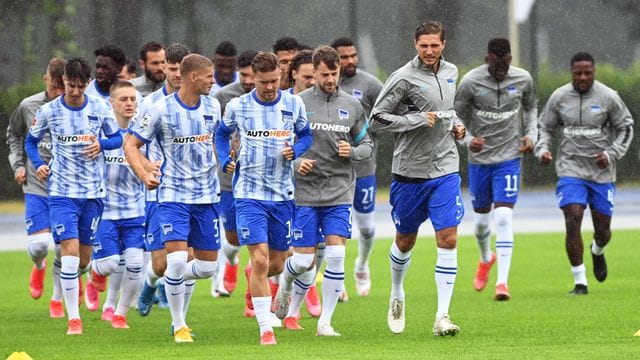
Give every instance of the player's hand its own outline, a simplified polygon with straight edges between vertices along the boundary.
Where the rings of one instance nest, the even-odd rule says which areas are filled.
[[[533,142],[529,137],[525,136],[520,138],[520,142],[522,146],[519,147],[519,151],[522,153],[526,154],[531,153],[533,152],[534,146]]]
[[[349,158],[351,153],[351,145],[347,142],[343,140],[339,140],[338,143],[338,156],[341,157],[345,158]]]
[[[464,125],[458,124],[460,125],[455,125],[452,130],[455,140],[463,140],[466,134],[466,129]]]
[[[316,160],[306,159],[301,159],[298,170],[299,175],[307,175],[311,170],[314,166]]]
[[[607,168],[609,164],[609,160],[607,156],[604,152],[599,152],[595,157],[598,168],[603,169]]]
[[[156,189],[160,185],[160,181],[159,179],[160,175],[160,171],[150,171],[152,172],[147,172],[145,177],[146,178],[142,179],[144,183],[148,190],[152,190]]]
[[[91,135],[93,136],[91,138],[92,142],[91,144],[86,146],[85,149],[84,153],[87,157],[90,160],[94,160],[99,154],[101,150],[100,145],[100,143],[95,135]]]
[[[50,169],[48,165],[45,164],[38,167],[36,174],[39,180],[41,181],[45,181],[48,177],[50,173]]]
[[[16,182],[20,185],[23,185],[26,181],[26,168],[24,167],[20,167],[15,171],[14,178]]]
[[[485,139],[481,137],[473,137],[471,141],[469,143],[469,150],[472,152],[476,153],[481,151],[485,143]]]
[[[541,164],[541,165],[546,166],[550,164],[553,159],[553,158],[550,152],[547,151],[542,154],[539,159]]]
[[[225,173],[230,174],[234,173],[235,172],[236,164],[235,160],[236,160],[235,150],[231,150],[229,155],[231,159],[231,163],[227,164],[224,170]]]
[[[290,161],[293,160],[294,156],[294,152],[293,147],[287,142],[289,141],[285,141],[285,146],[282,151],[282,153],[285,159]]]
[[[426,115],[426,119],[429,127],[433,127],[438,119],[437,112],[427,112]]]

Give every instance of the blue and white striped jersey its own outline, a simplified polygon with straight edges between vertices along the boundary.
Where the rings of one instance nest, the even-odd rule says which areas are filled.
[[[292,161],[287,161],[281,153],[287,141],[293,147],[295,133],[309,127],[304,104],[300,98],[285,91],[280,91],[277,99],[270,103],[266,103],[259,100],[256,94],[256,89],[251,92],[231,100],[227,105],[223,125],[232,131],[237,129],[240,137],[240,146],[234,179],[234,198],[239,199],[243,198],[270,201],[286,201],[294,199],[293,168]]]
[[[166,97],[168,94],[166,90],[166,84],[164,86],[148,95],[144,99],[137,109],[137,115],[141,118],[146,114],[153,104]],[[163,161],[162,151],[156,138],[154,137],[150,143],[146,145],[146,150],[145,155],[150,162]],[[157,201],[157,190],[148,190],[145,186],[146,196],[146,201]],[[129,127],[133,127],[134,122],[132,121]]]
[[[131,130],[134,136],[148,144],[156,137],[164,155],[164,160],[161,167],[161,183],[158,189],[157,202],[173,202],[193,204],[204,204],[219,202],[219,185],[216,173],[217,169],[217,163],[213,146],[213,137],[220,120],[220,106],[217,100],[208,96],[201,96],[199,102],[196,106],[190,107],[183,103],[175,92],[154,104],[140,120],[136,121]]]
[[[118,220],[127,219],[144,216],[144,209],[145,205],[143,188],[145,188],[141,180],[135,175],[125,157],[124,151],[122,147],[117,149],[104,151],[105,163],[105,175],[106,197],[103,201],[104,206],[102,218],[110,220]],[[119,129],[120,132],[123,137],[127,134],[127,129]]]
[[[115,134],[118,130],[118,126],[113,116],[110,104],[102,99],[90,96],[85,94],[85,103],[79,108],[71,107],[64,102],[64,95],[42,106],[36,114],[35,121],[29,132],[31,136],[41,139],[47,131],[51,134],[52,146],[52,160],[50,166],[51,174],[49,180],[49,196],[62,196],[72,198],[101,198],[105,197],[104,178],[104,156],[100,155],[93,160],[89,160],[84,153],[86,147],[101,136],[101,132],[107,136]]]

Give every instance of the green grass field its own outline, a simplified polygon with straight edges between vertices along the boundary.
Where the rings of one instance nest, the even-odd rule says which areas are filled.
[[[566,294],[572,287],[572,278],[564,251],[563,234],[517,235],[510,281],[511,301],[500,303],[494,302],[492,285],[479,294],[471,287],[478,254],[474,238],[465,237],[459,240],[459,271],[451,309],[452,318],[462,329],[455,338],[436,338],[431,333],[436,305],[434,278],[435,248],[433,238],[421,238],[414,250],[411,267],[406,280],[407,322],[405,333],[392,335],[385,324],[390,287],[388,253],[391,239],[377,240],[371,262],[373,286],[370,296],[362,299],[355,294],[352,272],[357,242],[348,242],[346,287],[350,293],[350,302],[338,304],[332,326],[344,336],[337,338],[316,338],[315,333],[316,320],[304,313],[301,324],[306,329],[297,333],[276,328],[278,346],[264,347],[258,346],[258,329],[256,320],[242,317],[244,281],[242,277],[237,291],[231,298],[213,299],[209,296],[209,281],[199,283],[191,305],[188,322],[197,335],[193,344],[176,344],[169,334],[170,318],[168,310],[155,308],[148,318],[141,318],[133,308],[128,315],[130,330],[117,330],[100,320],[100,312],[92,313],[81,307],[85,333],[81,336],[65,336],[66,320],[48,318],[49,289],[38,302],[29,298],[27,286],[30,263],[26,252],[0,253],[2,288],[0,295],[0,357],[6,357],[15,351],[25,351],[35,359],[206,359],[216,358],[359,359],[444,358],[449,359],[520,358],[640,358],[640,337],[632,336],[640,327],[640,295],[638,259],[640,230],[614,232],[613,243],[607,251],[610,278],[599,284],[591,274],[591,257],[585,258],[589,273],[589,296],[571,297]],[[50,288],[49,275],[45,287]],[[493,269],[491,281],[496,281]]]

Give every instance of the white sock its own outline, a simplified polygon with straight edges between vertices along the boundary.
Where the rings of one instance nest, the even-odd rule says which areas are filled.
[[[490,241],[491,229],[490,227],[491,213],[481,214],[483,213],[474,213],[473,218],[474,227],[474,231],[480,252],[482,262],[485,263],[489,262],[491,259]]]
[[[356,260],[355,269],[356,272],[363,272],[368,271],[368,260],[370,256],[375,235],[375,231],[374,212],[366,213],[360,213],[356,211],[354,213],[360,232],[358,252],[358,256]]]
[[[597,255],[601,255],[603,254],[606,247],[599,247],[596,242],[595,240],[594,240],[591,245],[591,250],[592,254]]]
[[[130,305],[136,297],[139,288],[141,283],[142,271],[142,267],[144,260],[144,250],[140,248],[126,248],[124,254],[126,271],[121,284],[121,296],[114,314],[119,315],[126,315]]]
[[[184,317],[184,294],[185,290],[184,277],[187,261],[188,254],[187,251],[177,251],[167,254],[167,267],[165,273],[165,290],[169,305],[172,319],[172,323],[175,331],[186,325]]]
[[[60,282],[61,265],[60,246],[55,244],[55,250],[56,256],[54,260],[54,265],[52,268],[52,276],[53,290],[51,300],[57,301],[61,301],[63,296],[62,293],[62,288]]]
[[[51,240],[51,233],[38,233],[40,234],[28,235],[28,251],[31,258],[33,262],[37,269],[42,269],[44,266],[44,260],[48,253],[48,247]]]
[[[93,271],[100,275],[105,276],[109,276],[119,271],[118,267],[120,266],[120,259],[121,259],[119,255],[113,255],[100,259],[96,259],[92,260],[91,265]]]
[[[581,265],[571,267],[571,272],[573,273],[574,279],[574,283],[577,284],[581,284],[587,286],[586,269],[585,265],[581,263]]]
[[[291,296],[291,300],[288,312],[286,316],[291,317],[296,316],[299,312],[303,302],[305,301],[306,296],[309,289],[313,284],[316,276],[316,271],[314,267],[313,269],[306,271],[293,281],[293,288]]]
[[[457,249],[449,249],[437,248],[437,260],[435,270],[435,279],[438,296],[438,309],[436,315],[436,319],[448,314],[450,304],[453,292],[457,271]]]
[[[216,272],[217,265],[218,261],[210,261],[197,259],[193,259],[186,264],[186,268],[184,274],[184,280],[206,279],[214,276]]]
[[[494,210],[494,216],[496,224],[496,243],[497,269],[497,280],[496,284],[507,284],[510,268],[512,256],[514,237],[512,227],[512,223],[513,209],[506,207],[499,207]]]
[[[392,244],[390,251],[391,284],[391,297],[404,301],[405,297],[405,293],[403,287],[403,281],[409,268],[411,256],[411,251],[405,252],[401,252],[394,240]]]
[[[109,308],[113,308],[115,310],[116,305],[121,288],[123,280],[125,273],[125,261],[124,256],[120,256],[118,266],[115,272],[110,275],[110,279],[108,283],[107,296],[105,302],[103,306],[103,311]]]
[[[267,331],[273,331],[271,324],[271,320],[273,316],[270,311],[271,301],[271,296],[266,296],[264,297],[252,297],[253,304],[257,321],[260,329],[260,335]]]
[[[75,256],[61,256],[61,269],[60,280],[65,306],[69,319],[80,318],[78,300],[79,296],[78,275],[78,269],[80,261],[79,257]]]
[[[227,260],[230,265],[236,265],[238,260],[237,256],[240,250],[240,247],[238,246],[233,245],[227,242],[225,242],[222,247],[223,252]]]
[[[185,287],[184,297],[183,314],[185,321],[186,319],[188,310],[192,296],[195,290],[195,286],[196,280],[186,280],[184,281]]]
[[[303,274],[312,265],[315,255],[316,254],[304,254],[293,252],[293,255],[287,258],[285,262],[284,267],[283,273],[284,281],[279,285],[283,287],[286,292],[291,292],[293,285],[294,280]],[[314,272],[315,274],[315,267]]]
[[[344,287],[344,270],[345,246],[339,245],[326,246],[326,255],[327,265],[325,269],[322,287],[322,311],[317,324],[330,323],[334,311],[338,301],[338,299]]]
[[[325,242],[321,242],[316,245],[315,257],[316,273],[316,274],[320,272],[325,256],[326,248],[326,244]]]
[[[150,261],[147,265],[146,276],[146,280],[148,285],[154,288],[157,287],[157,283],[160,278],[160,276],[159,276],[154,272],[153,267],[151,262]]]

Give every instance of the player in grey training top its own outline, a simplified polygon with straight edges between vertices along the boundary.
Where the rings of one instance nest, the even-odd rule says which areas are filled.
[[[536,147],[536,155],[544,166],[552,162],[551,146],[554,133],[558,130],[560,136],[555,167],[559,179],[556,190],[556,197],[565,217],[566,235],[566,248],[574,277],[575,288],[569,294],[578,295],[587,294],[586,268],[583,263],[583,243],[581,235],[581,225],[585,206],[590,205],[594,229],[594,240],[591,245],[591,250],[595,277],[599,281],[605,281],[607,274],[607,267],[603,252],[611,237],[610,223],[613,210],[616,175],[616,161],[624,156],[628,149],[633,136],[633,120],[626,106],[615,91],[595,80],[595,61],[589,53],[579,52],[574,55],[571,60],[572,83],[559,87],[550,97],[540,117],[539,124],[539,138]]]
[[[41,297],[43,290],[43,284],[46,268],[46,258],[51,237],[47,188],[47,183],[38,179],[35,169],[31,161],[26,155],[24,149],[24,140],[34,121],[37,110],[44,104],[60,96],[65,91],[62,77],[66,60],[54,58],[49,61],[46,73],[43,77],[45,90],[24,99],[11,115],[7,129],[7,143],[9,147],[9,161],[14,174],[15,181],[21,186],[25,196],[25,215],[26,229],[28,236],[28,251],[33,263],[30,280],[29,288],[32,298],[37,299]],[[50,318],[64,318],[64,311],[62,305],[62,292],[60,286],[60,254],[59,245],[56,245],[56,257],[52,273],[53,277],[53,293],[50,302]],[[38,144],[38,151],[42,160],[48,163],[51,158],[51,142],[50,135],[46,134]]]
[[[496,259],[496,254],[492,253],[490,247],[490,232],[491,208],[493,203],[496,229],[497,276],[495,300],[508,300],[510,296],[507,285],[513,245],[512,214],[519,190],[520,174],[520,159],[523,153],[532,153],[537,134],[537,101],[532,78],[527,71],[510,65],[511,57],[510,43],[507,39],[495,38],[489,41],[484,65],[474,68],[463,77],[458,87],[455,100],[455,109],[468,130],[464,143],[468,147],[469,165],[469,188],[474,209],[474,230],[480,250],[481,256],[474,281],[474,288],[478,291],[482,290],[487,283],[489,272]],[[521,126],[524,117],[524,134]]]
[[[361,296],[368,296],[371,286],[370,273],[368,263],[375,234],[375,227],[374,216],[376,193],[376,157],[375,138],[372,137],[374,148],[372,157],[367,160],[354,163],[356,174],[356,184],[354,200],[354,210],[356,221],[360,231],[358,255],[354,269],[354,275],[357,293]],[[358,68],[359,59],[354,42],[351,38],[342,37],[333,41],[332,46],[339,54],[341,67],[340,88],[358,99],[364,108],[366,118],[370,117],[371,110],[379,94],[383,84],[374,76]]]
[[[159,42],[152,41],[145,44],[140,51],[140,57],[139,64],[144,72],[142,75],[130,81],[140,93],[144,97],[154,92],[163,87],[165,78],[164,70],[163,69],[165,65],[165,49]]]
[[[276,296],[276,317],[285,318],[285,327],[294,330],[301,329],[297,322],[297,314],[308,289],[315,278],[316,269],[313,265],[317,242],[326,242],[325,256],[327,261],[322,288],[322,312],[318,321],[316,336],[340,336],[332,328],[330,322],[344,284],[345,241],[351,237],[351,208],[355,184],[355,170],[351,162],[371,157],[373,146],[367,131],[367,122],[362,107],[358,101],[337,87],[340,70],[338,53],[332,47],[324,46],[314,50],[313,61],[316,77],[316,85],[300,93],[306,108],[314,139],[313,144],[297,164],[296,185],[296,209],[293,224],[293,255],[286,260],[284,272],[285,281],[280,287]],[[289,305],[292,288],[295,295]]]
[[[240,246],[236,230],[236,215],[232,189],[232,183],[233,173],[225,173],[219,166],[218,171],[221,192],[220,207],[221,221],[225,230],[221,248],[223,254],[228,261],[218,261],[218,268],[217,275],[212,278],[211,294],[213,297],[228,296],[234,291],[237,284],[238,260],[237,256]],[[216,93],[214,97],[219,100],[223,114],[227,103],[232,99],[240,96],[251,91],[255,88],[255,81],[251,62],[257,53],[253,50],[247,50],[239,55],[237,61],[239,77],[239,82],[235,82],[225,86]],[[234,135],[232,143],[232,148],[236,153],[239,146],[238,138]]]
[[[437,257],[435,275],[438,297],[438,308],[433,329],[434,335],[456,335],[460,328],[451,322],[448,312],[457,270],[457,227],[464,213],[460,189],[459,160],[455,139],[462,139],[466,131],[457,117],[453,107],[458,70],[455,65],[444,60],[441,55],[445,47],[444,30],[440,22],[431,21],[421,25],[416,29],[414,40],[417,56],[390,76],[383,88],[372,110],[371,132],[384,131],[393,132],[395,136],[395,146],[392,165],[392,181],[390,199],[396,234],[390,253],[392,280],[391,294],[387,320],[390,331],[401,334],[405,325],[405,298],[403,283],[408,267],[412,249],[415,244],[419,227],[429,217],[436,233],[437,247]]]

